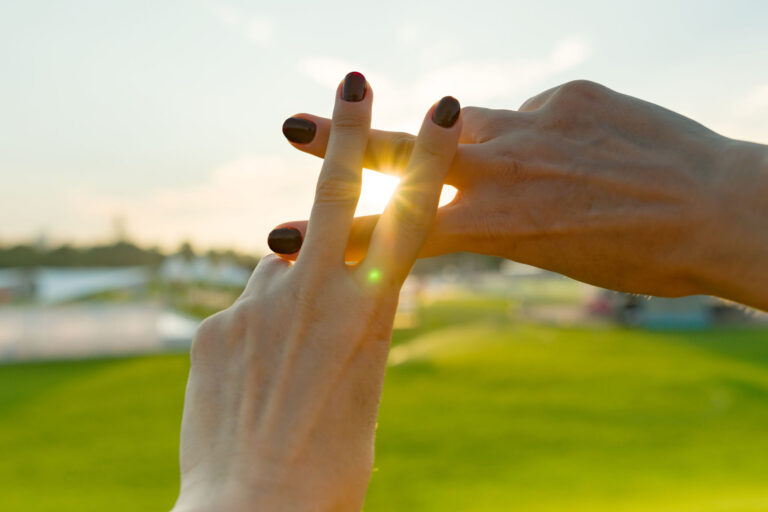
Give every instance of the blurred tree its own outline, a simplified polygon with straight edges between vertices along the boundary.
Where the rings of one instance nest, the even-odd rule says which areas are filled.
[[[192,245],[190,241],[184,241],[180,246],[176,254],[180,255],[188,262],[192,261],[196,255],[196,254]]]

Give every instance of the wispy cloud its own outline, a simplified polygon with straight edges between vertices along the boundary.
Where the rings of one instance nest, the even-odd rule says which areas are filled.
[[[541,58],[513,60],[491,59],[462,61],[424,73],[414,85],[415,91],[422,100],[434,96],[434,92],[451,88],[458,96],[470,98],[481,103],[502,98],[509,98],[534,84],[544,81],[551,76],[573,68],[585,61],[589,53],[589,46],[585,41],[578,39],[566,39],[556,44],[548,55]]]
[[[283,221],[307,218],[314,193],[315,174],[308,172],[307,156],[298,155],[294,158],[279,156],[261,156],[249,155],[224,164],[213,170],[203,182],[186,186],[174,186],[128,197],[105,194],[86,189],[72,189],[67,195],[69,205],[74,215],[83,218],[113,218],[118,215],[127,218],[129,232],[140,232],[141,240],[166,246],[174,246],[182,237],[189,237],[197,243],[211,246],[236,244],[244,248],[262,250],[265,246],[266,235],[273,226]]]
[[[525,99],[516,96],[536,85],[543,84],[555,75],[575,68],[587,60],[591,51],[589,43],[585,39],[573,37],[561,40],[545,55],[533,58],[524,58],[509,60],[493,58],[462,60],[428,69],[410,81],[397,83],[379,69],[362,69],[371,83],[377,94],[375,109],[378,119],[387,124],[411,117],[444,95],[449,94],[456,96],[465,104],[486,105],[493,102],[505,101],[511,106]],[[300,70],[320,85],[331,88],[336,86],[345,73],[358,67],[349,62],[331,57],[313,57],[300,62]],[[417,36],[405,26],[399,38],[406,40]]]

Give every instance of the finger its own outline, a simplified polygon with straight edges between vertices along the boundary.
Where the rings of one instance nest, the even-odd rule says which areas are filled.
[[[296,263],[300,266],[305,258],[324,267],[335,264],[343,265],[345,250],[361,186],[363,159],[370,128],[372,98],[373,94],[362,74],[354,72],[348,74],[337,90],[336,100],[325,157],[317,184],[314,202],[301,253]]]
[[[405,167],[410,157],[416,137],[410,133],[376,130],[370,130],[363,161],[363,167],[388,174],[399,175]],[[296,148],[324,159],[331,129],[331,120],[308,114],[298,114],[284,121],[283,128],[283,133],[291,144]]]
[[[349,263],[358,262],[362,260],[366,254],[371,235],[380,216],[378,215],[369,215],[371,216],[355,217],[353,221],[347,243],[344,260]],[[289,231],[293,232],[298,240],[297,245],[292,245],[283,252],[276,252],[280,257],[287,261],[295,261],[299,254],[302,238],[305,237],[308,221],[291,221],[279,225],[270,233]]]
[[[286,271],[291,267],[291,263],[281,258],[275,254],[269,254],[261,259],[251,275],[241,295],[241,298],[257,292],[267,285],[270,279]]]
[[[467,116],[460,138],[461,144],[443,182],[458,187],[477,178],[477,174],[485,170],[466,155],[470,149],[464,144],[474,144],[488,141],[500,135],[510,128],[526,126],[526,118],[513,111],[487,109],[476,107],[466,107],[462,112],[462,119]],[[370,130],[363,163],[363,167],[387,174],[401,176],[412,153],[416,137],[410,133],[378,130]],[[330,119],[303,113],[287,119],[283,125],[283,133],[292,145],[301,151],[323,158],[326,152],[331,123]]]
[[[461,130],[460,109],[458,101],[450,97],[446,97],[436,104],[428,113],[423,123],[410,160],[397,188],[374,230],[367,255],[359,267],[360,276],[370,281],[382,280],[387,283],[398,285],[404,280],[418,255],[434,219],[444,178],[456,151]]]
[[[438,208],[432,230],[430,230],[418,256],[420,258],[432,257],[454,251],[454,241],[456,237],[448,234],[456,234],[456,220],[462,220],[453,214],[453,209],[450,205],[439,209]],[[372,234],[381,215],[371,215],[354,218],[345,254],[345,261],[349,263],[356,263],[362,261],[367,253]],[[273,230],[288,229],[296,232],[300,239],[306,233],[307,221],[294,221],[281,224]],[[285,261],[295,261],[299,254],[300,247],[288,253],[275,253]]]

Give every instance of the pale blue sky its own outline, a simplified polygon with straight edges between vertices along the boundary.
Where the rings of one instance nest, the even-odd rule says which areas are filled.
[[[682,112],[727,135],[768,142],[768,2],[512,2],[247,2],[132,0],[0,1],[0,243],[34,238],[43,231],[53,240],[100,241],[110,238],[113,217],[123,216],[130,234],[141,241],[172,247],[185,237],[201,244],[263,250],[268,229],[279,222],[307,215],[319,161],[296,153],[283,139],[279,128],[286,117],[300,110],[327,115],[331,111],[334,85],[352,68],[366,73],[375,91],[374,125],[416,131],[424,111],[444,94],[454,94],[465,104],[515,108],[533,94],[574,78],[587,78]],[[372,196],[364,198],[361,211],[374,211],[381,203]]]

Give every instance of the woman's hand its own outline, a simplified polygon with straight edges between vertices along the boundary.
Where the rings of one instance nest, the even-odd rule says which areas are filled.
[[[338,90],[333,117],[327,126],[325,156],[302,252],[294,265],[271,254],[260,262],[241,297],[231,307],[203,321],[193,344],[181,435],[181,490],[175,511],[301,511],[360,510],[373,464],[374,432],[391,331],[400,288],[420,250],[435,214],[442,184],[454,154],[461,129],[459,102],[445,97],[427,115],[403,173],[403,180],[372,234],[366,258],[353,267],[345,264],[344,254],[360,189],[363,160],[369,133],[372,93],[361,74],[350,73]]]
[[[576,80],[531,98],[517,111],[465,108],[461,144],[445,181],[459,189],[455,201],[440,209],[422,251],[422,257],[463,250],[500,256],[564,274],[589,283],[621,291],[666,296],[709,293],[768,309],[768,199],[768,147],[726,139],[693,121],[668,110],[590,82]],[[413,135],[371,130],[364,166],[397,174],[413,148]],[[328,120],[302,113],[286,122],[283,131],[297,149],[323,157],[326,148]],[[366,250],[366,241],[377,220],[374,216],[355,219],[347,257],[356,260]],[[288,222],[279,227],[306,230],[303,222]]]

